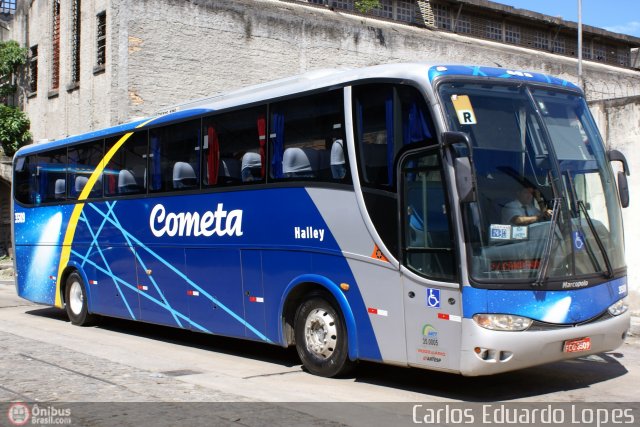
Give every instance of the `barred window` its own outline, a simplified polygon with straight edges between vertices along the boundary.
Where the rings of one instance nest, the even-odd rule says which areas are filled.
[[[547,33],[539,31],[535,33],[534,38],[534,47],[540,49],[548,50],[549,48],[549,42]]]
[[[32,94],[37,92],[38,68],[38,47],[39,46],[35,45],[30,48],[29,63],[29,79],[28,83],[29,87],[29,90]]]
[[[493,40],[497,40],[502,41],[502,24],[494,21],[489,21],[487,25],[486,26],[486,37]]]
[[[593,51],[594,59],[595,59],[599,61],[606,61],[606,51],[604,46],[600,45],[594,45]]]
[[[329,0],[329,4],[334,7],[337,8],[348,10],[353,10],[355,9],[354,4],[354,0]]]
[[[0,2],[0,13],[3,14],[11,14],[11,15],[15,14],[16,4],[16,0],[3,0],[1,1]]]
[[[565,54],[566,52],[565,41],[561,39],[558,39],[554,41],[553,47],[553,51],[554,53]]]
[[[506,25],[505,28],[505,40],[507,43],[520,44],[521,37],[520,28],[516,26],[512,25]]]
[[[380,6],[375,8],[371,11],[372,15],[390,19],[393,19],[394,17],[392,0],[380,0]]]
[[[451,20],[449,11],[448,7],[438,4],[433,4],[433,9],[436,27],[449,30],[451,29]]]
[[[583,44],[582,49],[582,55],[583,59],[592,59],[593,57],[591,47],[589,44]]]
[[[396,0],[396,19],[407,22],[413,22],[415,15],[415,5],[413,1],[409,0]]]
[[[471,21],[469,17],[467,16],[462,15],[458,17],[458,18],[455,22],[455,26],[453,30],[456,32],[461,33],[471,33]]]
[[[100,12],[96,17],[97,21],[96,30],[96,67],[104,67],[106,63],[106,12]]]
[[[622,66],[626,66],[626,67],[630,66],[630,53],[628,49],[623,48],[619,48],[617,54],[617,63]]]
[[[80,18],[81,0],[73,0],[71,13],[72,25],[71,56],[72,54],[71,63],[71,79],[72,83],[78,83],[80,80],[80,42],[81,38],[80,34],[81,16]]]
[[[52,71],[51,76],[51,89],[55,90],[59,88],[60,67],[60,0],[54,0],[52,4],[52,58],[51,67]]]

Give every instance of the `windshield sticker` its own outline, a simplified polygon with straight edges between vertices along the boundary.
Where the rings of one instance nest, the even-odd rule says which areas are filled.
[[[512,238],[515,240],[524,240],[528,238],[528,227],[526,226],[513,226],[512,229]]]
[[[490,224],[490,231],[489,235],[491,240],[511,240],[511,225],[497,224]]]
[[[582,233],[579,231],[575,231],[573,232],[572,233],[572,241],[573,239],[574,248],[578,251],[579,251],[583,250],[585,245],[584,241],[584,237]]]
[[[472,125],[477,123],[475,115],[468,95],[455,95],[455,94],[451,96],[452,103],[457,114],[458,119],[461,125]]]

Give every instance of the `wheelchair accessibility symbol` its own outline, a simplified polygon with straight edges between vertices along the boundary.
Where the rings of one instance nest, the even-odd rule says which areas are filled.
[[[431,308],[440,308],[440,291],[439,289],[427,288],[427,299],[426,297],[427,306]]]
[[[574,246],[574,248],[578,251],[579,251],[583,250],[585,245],[584,241],[584,237],[581,232],[575,230],[572,234],[572,238]]]

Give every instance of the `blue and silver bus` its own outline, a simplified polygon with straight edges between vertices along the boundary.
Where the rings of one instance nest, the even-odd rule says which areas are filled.
[[[104,315],[295,348],[306,370],[325,377],[343,374],[361,360],[473,375],[492,374],[616,349],[623,343],[630,323],[621,209],[628,204],[626,159],[618,151],[606,151],[580,88],[567,81],[533,72],[484,67],[419,64],[384,65],[360,69],[318,71],[179,105],[146,119],[51,142],[23,147],[13,161],[13,228],[17,292],[24,299],[65,309],[72,324],[85,325]],[[623,164],[615,179],[613,161]]]

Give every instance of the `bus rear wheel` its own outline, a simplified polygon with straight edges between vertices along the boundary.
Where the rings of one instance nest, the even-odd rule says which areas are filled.
[[[345,374],[353,368],[353,362],[348,359],[348,342],[345,325],[339,310],[332,304],[324,298],[319,296],[314,296],[304,301],[298,309],[294,322],[296,348],[303,365],[310,373],[325,377],[333,377]]]
[[[66,281],[65,294],[65,308],[68,316],[72,324],[80,326],[84,326],[88,325],[94,320],[93,316],[88,313],[87,295],[85,285],[80,275],[76,272],[69,275]]]

